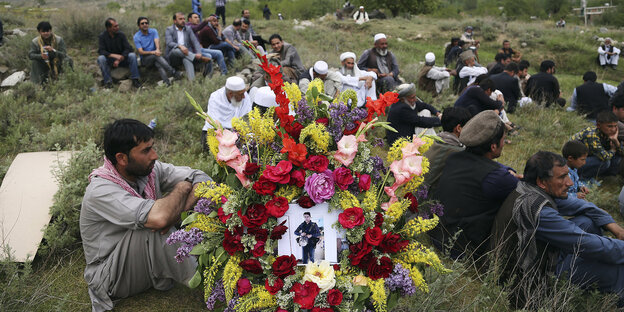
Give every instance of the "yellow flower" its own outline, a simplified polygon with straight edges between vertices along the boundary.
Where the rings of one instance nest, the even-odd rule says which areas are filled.
[[[428,137],[424,136],[426,137],[421,137],[421,141],[422,139],[425,143],[425,144],[420,146],[418,149],[421,155],[422,155],[433,145],[434,141],[432,138]]]
[[[347,101],[351,100],[350,104],[352,109],[356,107],[358,102],[357,93],[352,89],[348,89],[344,91],[343,91],[337,99],[347,105],[350,103]]]
[[[273,308],[270,310],[276,310],[274,309],[277,305],[275,297],[268,292],[263,285],[254,285],[251,291],[247,294],[239,299],[238,303],[235,305],[234,309],[235,311],[246,312],[253,311],[268,310],[268,308]]]
[[[204,291],[204,298],[206,301],[211,294],[214,286],[217,273],[219,272],[221,262],[217,261],[215,256],[213,255],[209,261],[213,264],[209,267],[205,268],[203,273]]]
[[[244,142],[248,142],[249,138],[249,136],[252,132],[249,126],[242,118],[235,117],[233,118],[232,118],[231,122],[233,129],[237,131],[240,139]]]
[[[408,199],[403,199],[403,200],[393,203],[388,209],[385,213],[385,220],[391,223],[394,223],[398,221],[409,207],[411,203],[412,202]]]
[[[218,147],[219,143],[216,137],[216,134],[214,129],[208,129],[207,132],[207,136],[206,138],[209,149],[214,158],[216,159],[219,149]]]
[[[380,279],[374,280],[370,280],[368,284],[371,291],[371,298],[376,312],[384,312],[388,310],[386,305],[387,301],[387,297],[384,285],[384,279]]]
[[[387,159],[388,163],[392,163],[393,161],[400,160],[403,158],[403,154],[402,149],[403,147],[412,142],[404,138],[398,138],[393,144],[390,148],[387,155]]]
[[[376,187],[372,184],[371,183],[370,189],[365,193],[361,208],[365,211],[374,211],[377,207],[377,192]]]
[[[436,253],[423,246],[417,242],[413,241],[395,257],[397,259],[409,264],[422,263],[426,264],[432,267],[437,271],[441,273],[447,273],[451,270],[445,269]]]
[[[242,258],[238,256],[234,255],[229,258],[224,268],[223,273],[223,284],[227,302],[233,298],[234,291],[237,286],[237,282],[242,275],[243,271],[239,264],[242,260]]]
[[[276,198],[277,197],[284,197],[290,202],[295,198],[301,194],[301,188],[300,188],[295,185],[281,185],[275,193]]]
[[[413,281],[415,286],[424,292],[428,292],[429,290],[428,286],[422,274],[419,269],[411,265],[399,260],[396,260],[397,263],[399,263],[406,269],[410,272],[409,275],[412,280]]]
[[[196,221],[189,224],[187,228],[189,229],[195,227],[203,232],[214,233],[220,232],[224,232],[225,227],[221,221],[217,218],[211,218],[206,215],[202,213],[198,213]]]
[[[274,123],[272,115],[273,110],[268,110],[263,116],[260,112],[258,108],[254,108],[248,115],[249,119],[249,125],[251,129],[251,135],[256,141],[260,146],[270,143],[274,140],[275,136]]]
[[[360,207],[360,203],[356,196],[352,193],[348,191],[338,191],[337,193],[339,200],[340,207],[344,210],[354,207]]]
[[[329,133],[324,125],[319,123],[314,122],[302,129],[300,135],[299,142],[308,146],[312,148],[316,151],[322,153],[327,153],[330,142],[331,137]],[[306,139],[310,138],[312,144],[309,144]]]
[[[292,106],[296,109],[299,101],[302,99],[302,95],[300,90],[297,84],[287,82],[286,81],[282,87],[282,89],[285,91],[288,98]]]
[[[410,238],[414,237],[419,234],[426,232],[436,227],[439,222],[439,218],[435,213],[431,219],[424,219],[420,216],[412,219],[406,223],[402,230],[398,233],[402,234],[406,238]]]
[[[214,203],[221,203],[221,197],[223,196],[227,198],[234,192],[230,187],[225,184],[218,184],[213,181],[207,181],[199,184],[195,191],[195,197],[203,197],[209,199]]]
[[[354,277],[352,282],[354,286],[367,286],[368,284],[368,278],[362,275],[358,275]]]
[[[310,262],[306,266],[303,281],[310,281],[316,283],[319,288],[320,288],[321,292],[325,292],[334,287],[336,282],[334,270],[327,260],[323,260],[320,264]]]
[[[324,83],[321,79],[317,78],[316,78],[310,82],[308,86],[308,91],[307,89],[306,96],[315,86],[319,93],[323,93],[324,91]]]

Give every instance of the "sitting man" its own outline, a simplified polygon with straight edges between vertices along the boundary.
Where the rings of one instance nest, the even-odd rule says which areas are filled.
[[[363,6],[360,6],[358,10],[354,13],[353,18],[355,20],[356,24],[362,24],[369,21],[369,18],[367,12],[366,13]]]
[[[440,177],[448,156],[456,152],[463,151],[466,147],[459,141],[459,137],[464,126],[470,120],[472,116],[469,111],[464,108],[458,107],[446,107],[442,113],[441,122],[443,131],[437,134],[444,142],[437,141],[429,148],[425,154],[430,163],[429,171],[424,178],[424,184],[429,187],[429,191],[433,193],[438,181]]]
[[[248,27],[248,31],[251,35],[252,39],[248,41],[254,41],[254,45],[262,47],[263,52],[265,49],[265,45],[266,41],[258,34],[256,33],[251,24],[250,16],[250,12],[248,9],[244,9],[241,13],[241,19],[243,23],[242,27],[246,27],[245,26],[246,23]]]
[[[503,53],[498,52],[495,56],[495,62],[491,63],[487,65],[488,73],[490,75],[498,74],[504,71],[505,66],[510,63],[511,63],[511,58]]]
[[[235,58],[235,54],[236,50],[233,46],[226,41],[222,33],[221,27],[216,16],[212,15],[207,18],[208,25],[204,27],[197,33],[197,37],[201,45],[204,49],[217,50],[221,51],[223,55],[227,58],[228,65],[232,65]]]
[[[166,47],[165,56],[173,67],[183,65],[185,69],[188,81],[193,81],[195,77],[195,70],[194,63],[199,62],[204,63],[204,67],[203,72],[204,76],[208,75],[212,70],[212,65],[211,58],[202,55],[202,48],[190,27],[186,27],[184,13],[178,12],[173,15],[174,24],[166,28]]]
[[[305,71],[305,68],[295,47],[281,39],[283,38],[278,34],[274,34],[270,36],[269,41],[273,49],[272,53],[276,53],[279,54],[280,62],[284,76],[284,81],[286,82],[297,83],[302,75]]]
[[[505,40],[504,39],[502,48],[498,50],[498,53],[502,53],[510,58],[512,62],[516,62],[517,63],[521,61],[522,53],[518,51],[514,50],[510,47],[510,42],[509,40]]]
[[[235,50],[237,55],[242,56],[242,53],[244,53],[251,57],[252,55],[251,51],[246,48],[243,44],[242,39],[239,32],[241,28],[242,22],[240,18],[236,18],[231,25],[229,25],[222,31],[223,39],[232,46]]]
[[[463,40],[459,40],[456,46],[451,47],[451,48],[448,53],[445,57],[445,65],[448,67],[453,67],[457,69],[458,62],[460,57],[460,55],[464,50],[465,43]],[[452,38],[455,39],[457,38]]]
[[[561,98],[561,92],[558,81],[554,74],[556,72],[555,63],[551,60],[545,60],[540,65],[540,72],[530,77],[527,82],[524,93],[534,101],[538,103],[544,103],[546,107],[550,106],[552,103],[556,103],[563,107],[565,104],[565,99]]]
[[[313,80],[317,78],[323,81],[324,85],[324,91],[323,93],[333,98],[338,96],[342,88],[342,76],[334,71],[329,71],[328,64],[323,61],[317,61],[312,68],[310,68],[308,72],[303,73],[299,82],[299,88],[303,94],[307,92],[309,83]]]
[[[611,106],[611,109],[618,119],[617,126],[618,124],[618,140],[621,144],[624,143],[624,89],[617,91],[611,98],[609,102]]]
[[[569,177],[565,159],[561,156],[551,152],[540,151],[529,158],[524,169],[524,178],[505,201],[496,216],[492,233],[492,246],[495,251],[494,258],[503,265],[503,277],[515,277],[510,283],[514,289],[512,296],[516,298],[516,308],[531,310],[530,303],[532,294],[542,293],[548,285],[547,275],[565,276],[564,278],[584,288],[596,285],[600,291],[617,293],[620,297],[620,305],[624,294],[624,275],[620,274],[624,263],[624,229],[617,224],[609,214],[592,203],[568,195],[568,190],[572,183]],[[615,238],[603,237],[603,230],[611,232]]]
[[[33,39],[30,44],[29,57],[31,61],[31,69],[30,78],[33,83],[38,84],[46,82],[49,78],[54,79],[58,78],[58,75],[63,72],[64,62],[71,64],[67,55],[66,47],[63,38],[54,34],[50,23],[46,21],[42,21],[37,26],[38,36]]]
[[[611,46],[612,40],[611,38],[606,38],[603,45],[600,45],[598,49],[599,56],[598,56],[600,64],[604,69],[606,66],[610,66],[612,69],[616,69],[618,62],[619,58],[620,50],[612,45]]]
[[[588,71],[583,76],[584,83],[574,89],[570,102],[570,107],[567,108],[567,111],[576,111],[580,114],[591,120],[595,120],[598,113],[605,110],[609,110],[609,100],[617,90],[617,87],[604,83],[596,83],[597,76],[596,73],[592,71]]]
[[[211,28],[208,26],[209,18],[205,19],[200,24],[200,18],[198,14],[194,13],[190,13],[188,16],[188,20],[185,27],[190,27],[195,35],[202,46],[201,52],[203,56],[208,57],[216,61],[223,76],[227,75],[228,71],[225,61],[223,52],[221,50],[213,49],[208,48],[209,44],[205,47],[203,46],[202,41],[199,37],[199,33],[205,28]]]
[[[444,67],[435,66],[435,54],[429,51],[425,56],[425,66],[421,70],[418,77],[418,84],[420,89],[431,93],[434,97],[441,93],[445,89],[449,89],[450,80],[450,76],[456,74],[456,70],[451,70]]]
[[[340,73],[343,77],[342,82],[343,82],[342,91],[349,89],[356,90],[358,101],[356,106],[361,107],[365,105],[367,97],[370,97],[372,101],[377,99],[376,88],[375,82],[378,76],[373,72],[360,70],[356,63],[356,55],[352,52],[345,52],[340,55],[341,64]]]
[[[481,66],[476,64],[475,55],[470,51],[466,51],[466,56],[462,58],[463,60],[464,66],[460,69],[457,76],[461,79],[467,78],[466,86],[471,85],[475,81],[476,77],[480,75],[487,74],[488,72],[487,68]]]
[[[462,107],[468,109],[473,116],[485,110],[493,110],[498,114],[503,110],[505,102],[502,94],[498,96],[496,100],[490,98],[491,94],[496,90],[494,83],[491,79],[485,78],[476,85],[472,85],[466,88],[462,94],[458,98],[454,104],[454,107]]]
[[[444,62],[445,66],[450,67],[456,57],[458,57],[458,54],[455,55],[455,58],[450,58],[449,54],[451,50],[459,45],[459,38],[457,37],[453,37],[449,43],[448,41],[445,45],[444,54]]]
[[[166,244],[166,240],[180,221],[180,214],[192,208],[198,199],[194,195],[195,184],[210,180],[206,173],[186,167],[180,167],[158,161],[158,156],[154,148],[153,130],[139,121],[124,118],[107,126],[104,135],[104,165],[94,170],[89,177],[90,183],[85,192],[80,213],[80,230],[86,263],[84,277],[88,285],[93,311],[113,310],[113,299],[132,296],[151,288],[167,290],[173,287],[173,282],[187,284],[195,272],[197,262],[192,257],[178,264],[175,259],[178,246]]]
[[[160,42],[157,29],[149,27],[149,21],[147,17],[139,17],[137,21],[137,26],[140,28],[134,36],[134,40],[135,46],[141,58],[142,65],[146,67],[154,66],[156,67],[163,82],[169,86],[171,85],[167,73],[172,74],[177,80],[183,75],[171,67],[163,57],[160,48]]]
[[[247,19],[243,19],[242,22],[241,27],[238,32],[238,36],[239,35],[242,42],[247,41],[248,41],[255,47],[263,54],[265,54],[265,51],[263,45],[260,45],[259,41],[256,38],[255,40],[253,34],[250,30],[251,24],[250,26],[250,21]],[[249,50],[252,57],[255,57],[255,53],[253,53]],[[245,46],[244,45],[245,49],[249,49]]]
[[[439,225],[433,230],[429,232],[433,243],[438,249],[444,250],[445,246],[452,245],[450,254],[454,259],[468,255],[479,261],[487,250],[491,227],[496,213],[505,199],[516,187],[519,177],[512,168],[503,165],[493,160],[501,156],[506,134],[506,127],[497,114],[489,110],[480,113],[471,119],[461,130],[459,141],[466,146],[466,150],[452,154],[447,158],[435,192],[433,198],[439,200],[445,207],[444,215],[440,219]]]
[[[125,35],[119,30],[119,26],[115,19],[111,18],[107,18],[105,22],[106,31],[102,32],[99,36],[99,47],[98,51],[99,55],[97,61],[103,76],[103,85],[107,88],[111,88],[112,84],[111,71],[110,67],[116,68],[120,66],[125,67],[129,67],[131,74],[132,83],[135,88],[140,88],[141,84],[139,81],[140,76],[138,68],[136,56]]]
[[[399,102],[390,106],[388,113],[388,120],[390,124],[397,132],[386,130],[386,139],[389,147],[395,142],[398,138],[407,138],[411,139],[414,135],[431,128],[441,126],[440,118],[441,114],[432,106],[421,101],[416,95],[416,88],[414,84],[404,84],[399,86],[398,91]]]
[[[494,89],[501,91],[504,97],[507,112],[512,113],[515,111],[516,105],[518,101],[523,97],[520,91],[518,80],[516,76],[518,73],[518,65],[512,62],[507,65],[504,69],[504,71],[498,74],[492,75],[491,74],[489,78],[494,82],[495,87]]]
[[[615,175],[619,173],[619,167],[624,151],[624,147],[618,139],[618,127],[617,125],[618,119],[613,112],[606,110],[598,113],[596,119],[596,126],[591,126],[573,135],[571,139],[581,141],[588,147],[589,151],[585,165],[578,169],[579,177],[583,180],[604,176]]]
[[[465,31],[460,38],[460,40],[464,41],[468,46],[471,51],[472,49],[474,53],[478,63],[479,61],[478,53],[478,49],[480,46],[480,41],[474,39],[473,27],[471,26],[466,26]]]
[[[207,106],[207,112],[210,117],[221,124],[225,128],[232,129],[231,119],[236,117],[240,118],[248,114],[252,108],[252,104],[246,91],[246,86],[244,80],[236,76],[227,78],[225,86],[213,92],[210,96]],[[202,131],[202,143],[205,149],[207,148],[206,143],[207,130],[213,127],[206,121]]]
[[[384,93],[388,91],[392,91],[400,82],[398,77],[399,73],[399,66],[396,58],[394,54],[388,50],[388,45],[386,35],[379,33],[374,36],[374,47],[368,50],[364,51],[359,60],[357,65],[362,70],[374,72],[377,76],[377,86],[379,93]]]

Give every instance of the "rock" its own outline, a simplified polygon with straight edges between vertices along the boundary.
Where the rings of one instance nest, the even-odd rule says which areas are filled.
[[[420,33],[416,35],[415,39],[418,40],[423,38],[422,33],[421,35]]]
[[[132,84],[132,80],[128,79],[120,81],[120,84],[118,90],[120,92],[127,92],[131,91],[133,87]]]
[[[304,30],[306,27],[300,25],[296,25],[292,27],[294,28],[292,29],[297,30]]]
[[[15,29],[13,29],[11,33],[18,36],[23,37],[27,35],[26,33],[17,28]]]
[[[605,39],[601,37],[597,39],[597,41],[604,42],[605,40]]]
[[[126,13],[126,10],[124,8],[120,8],[119,11],[120,14],[122,14]]]
[[[597,40],[600,38],[596,35],[593,35],[592,38],[593,40]]]
[[[0,74],[2,74],[6,73],[9,69],[9,68],[3,65],[0,65]]]
[[[521,45],[521,47],[525,48],[527,45],[527,43],[526,42],[522,42]]]
[[[4,90],[3,95],[8,96],[12,95],[14,93],[13,89],[9,89],[5,91]]]
[[[11,7],[11,5],[4,5],[4,8],[10,9]]]
[[[584,30],[582,30],[578,33],[583,34],[584,34]]]
[[[602,27],[599,29],[600,33],[607,33],[608,31],[609,30],[605,27]]]
[[[300,24],[298,23],[300,22],[296,19],[293,19],[293,23],[296,25]]]
[[[111,77],[116,80],[122,80],[127,79],[130,75],[130,69],[127,67],[118,67],[111,70]]]
[[[399,37],[398,36],[397,41],[401,42],[405,41],[401,38]]]
[[[314,23],[310,21],[306,20],[305,20],[301,22],[301,25],[306,27],[310,27],[314,26]]]
[[[159,80],[157,83],[157,86],[160,87],[167,86],[165,82],[163,80]]]
[[[248,68],[246,68],[242,70],[241,73],[242,75],[247,76],[252,74],[252,70]]]
[[[23,71],[19,71],[12,74],[4,80],[1,82],[0,87],[12,87],[25,80],[27,74]]]

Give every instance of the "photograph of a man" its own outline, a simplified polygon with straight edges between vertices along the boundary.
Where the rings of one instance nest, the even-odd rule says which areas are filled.
[[[295,231],[294,234],[298,236],[297,241],[302,248],[303,257],[303,264],[307,264],[309,261],[314,263],[314,256],[315,248],[321,234],[319,228],[317,224],[311,220],[311,214],[308,212],[304,212],[303,216],[304,216],[305,221],[300,224]],[[307,243],[302,242],[307,239]]]

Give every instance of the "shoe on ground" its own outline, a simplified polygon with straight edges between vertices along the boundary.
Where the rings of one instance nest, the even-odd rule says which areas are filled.
[[[111,82],[106,82],[108,83],[103,83],[103,87],[106,89],[112,89],[113,87],[113,83]]]
[[[614,71],[615,70],[617,69],[617,65],[611,65],[611,67]]]
[[[142,84],[140,83],[138,79],[132,79],[132,83],[133,87],[138,88],[136,89],[141,88]]]
[[[179,71],[175,71],[173,74],[173,76],[175,80],[179,80],[183,78],[183,73]]]

